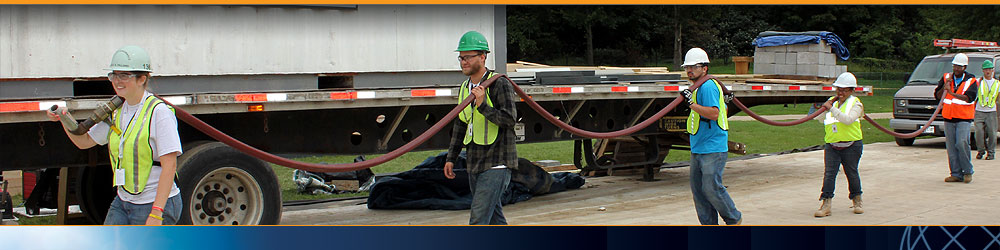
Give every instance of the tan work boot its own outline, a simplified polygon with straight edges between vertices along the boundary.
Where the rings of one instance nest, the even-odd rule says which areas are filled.
[[[852,207],[855,214],[862,214],[864,213],[864,209],[862,207],[862,200],[861,195],[857,195],[859,196],[856,196],[852,199],[853,205]]]
[[[825,198],[821,199],[822,203],[821,207],[814,213],[815,218],[816,217],[824,217],[829,216],[831,215],[832,199],[828,198]]]
[[[943,180],[946,182],[962,182],[963,180],[953,176],[950,176],[946,178]]]
[[[964,183],[968,183],[972,182],[972,174],[965,174],[963,178]]]

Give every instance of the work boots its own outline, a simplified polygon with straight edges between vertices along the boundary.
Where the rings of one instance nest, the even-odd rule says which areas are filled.
[[[963,178],[963,182],[966,183],[971,183],[972,181],[972,174],[965,174]]]
[[[814,214],[815,217],[824,217],[829,216],[831,215],[832,199],[830,198],[822,198],[821,201],[822,201],[822,205],[821,206]]]
[[[864,213],[864,209],[862,207],[862,200],[861,195],[857,195],[852,199],[853,205],[852,207],[855,214],[862,214]]]

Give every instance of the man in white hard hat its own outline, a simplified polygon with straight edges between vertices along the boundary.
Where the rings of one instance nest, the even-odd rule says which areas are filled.
[[[853,203],[853,213],[858,214],[863,214],[861,195],[862,194],[860,177],[858,169],[863,149],[861,123],[860,119],[864,114],[863,105],[859,98],[853,96],[857,83],[856,77],[851,72],[845,72],[839,76],[833,84],[836,89],[836,95],[832,97],[822,105],[828,110],[816,118],[823,122],[825,130],[824,143],[824,157],[825,167],[824,176],[820,199],[822,203],[818,211],[814,213],[814,217],[825,217],[831,215],[831,209],[839,166],[843,166],[849,185],[849,197]]]
[[[742,221],[742,214],[735,206],[725,187],[722,183],[722,178],[728,155],[728,129],[726,101],[731,99],[731,95],[724,95],[719,82],[707,74],[709,61],[706,51],[700,48],[692,48],[686,53],[683,66],[690,80],[695,83],[702,82],[701,86],[695,90],[685,89],[682,94],[691,109],[687,122],[687,131],[690,135],[691,160],[690,169],[690,183],[696,210],[701,225],[718,225],[718,218],[721,216],[727,225],[739,225]]]
[[[946,177],[944,182],[959,182],[970,183],[974,172],[971,160],[971,150],[969,141],[972,124],[975,114],[975,103],[977,98],[978,82],[974,75],[966,71],[969,59],[964,53],[958,53],[953,60],[953,72],[945,73],[935,89],[935,97],[942,100],[941,112],[944,119],[944,129],[946,137],[946,146],[949,160],[950,176]]]

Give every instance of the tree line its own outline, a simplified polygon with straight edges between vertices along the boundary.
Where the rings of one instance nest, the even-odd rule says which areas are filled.
[[[874,68],[893,69],[911,69],[925,55],[941,53],[941,49],[931,45],[933,39],[955,38],[992,41],[1000,41],[1000,6],[887,6],[883,5],[875,6],[792,6],[788,5],[770,6],[747,5],[729,6],[658,5],[654,6],[620,5],[616,6],[507,6],[508,61],[518,60],[563,65],[588,65],[677,66],[688,48],[697,47],[705,48],[715,60],[727,60],[733,56],[752,56],[754,49],[750,42],[762,31],[830,31],[841,37],[852,54],[852,63],[871,64]]]

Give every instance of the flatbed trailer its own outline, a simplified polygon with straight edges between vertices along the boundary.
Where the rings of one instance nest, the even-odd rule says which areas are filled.
[[[203,57],[222,56],[240,51],[274,57],[278,63],[258,58],[215,69],[186,68],[184,59],[171,58],[161,65],[155,63],[183,49],[162,42],[145,45],[153,56],[154,65],[153,92],[227,134],[251,146],[275,154],[336,154],[349,155],[386,153],[416,138],[458,104],[458,87],[463,78],[451,53],[455,38],[469,29],[486,29],[497,37],[488,67],[506,73],[543,108],[574,127],[592,131],[612,131],[627,128],[663,109],[690,85],[678,72],[647,72],[641,69],[603,67],[571,68],[504,63],[503,6],[412,6],[282,7],[156,6],[118,7],[0,6],[0,12],[18,17],[1,21],[0,29],[46,31],[48,35],[7,32],[0,50],[14,51],[0,59],[0,149],[0,171],[58,169],[58,208],[77,203],[90,223],[101,223],[114,195],[106,146],[79,151],[66,137],[59,123],[48,121],[44,111],[54,105],[68,108],[76,118],[84,118],[114,94],[101,69],[114,47],[73,40],[58,32],[58,25],[30,15],[52,10],[72,13],[63,19],[100,20],[122,18],[108,13],[125,10],[150,13],[212,13],[238,19],[289,18],[307,13],[306,19],[347,21],[389,15],[403,21],[378,25],[405,28],[430,24],[439,36],[411,33],[388,36],[372,30],[346,30],[352,39],[368,35],[416,41],[416,46],[445,43],[444,49],[426,57],[427,67],[398,66],[411,62],[401,57],[383,69],[368,61],[372,57],[387,56],[383,51],[413,49],[396,43],[374,44],[364,39],[336,42],[357,47],[358,67],[343,62],[298,67],[280,54],[285,47],[262,41],[239,42],[240,49],[209,52]],[[209,225],[278,224],[281,216],[281,191],[270,165],[221,143],[180,121],[178,128],[184,151],[178,160],[178,183],[184,203],[181,223]],[[557,128],[522,102],[518,102],[518,143],[578,140],[576,166],[586,173],[615,168],[641,168],[650,176],[671,150],[686,150],[687,140],[683,126],[689,110],[680,106],[654,124],[628,136],[593,142]],[[720,80],[746,105],[822,102],[834,94],[833,87],[820,81],[775,79],[757,75],[720,76]],[[57,57],[46,49],[59,45],[78,52],[67,65],[55,63],[51,71],[38,70],[51,60],[39,63],[36,57]],[[448,148],[450,125],[414,150],[438,150]],[[245,29],[246,34],[266,37],[296,24],[277,21],[261,31]],[[166,32],[144,34],[163,40],[194,39]],[[426,23],[430,14],[459,11],[468,15],[452,15]],[[337,30],[336,22],[329,22],[305,29]],[[224,41],[222,37],[187,42],[195,45]],[[192,27],[188,32],[201,34],[219,27]],[[334,58],[340,50],[323,48],[317,52]],[[113,29],[123,33],[132,27],[124,24]],[[319,63],[325,59],[310,57],[301,60]],[[466,16],[489,14],[490,18],[470,18]],[[870,87],[860,87],[861,94],[870,94]],[[314,40],[301,46],[319,46]],[[478,22],[471,27],[458,21]],[[730,107],[729,116],[740,111]],[[169,69],[173,62],[181,69]]]

